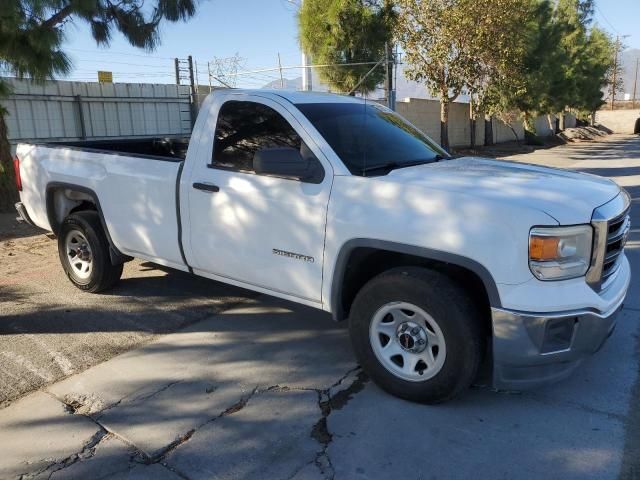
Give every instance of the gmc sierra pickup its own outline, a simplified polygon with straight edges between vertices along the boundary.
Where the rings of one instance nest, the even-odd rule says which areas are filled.
[[[397,396],[426,403],[444,402],[465,390],[474,380],[481,364],[491,366],[493,385],[499,389],[522,389],[566,377],[585,357],[596,352],[612,332],[630,281],[630,267],[623,250],[629,229],[630,196],[610,180],[562,170],[476,158],[453,158],[411,124],[383,106],[349,97],[309,92],[217,90],[204,102],[189,141],[164,140],[113,143],[19,144],[15,164],[21,202],[16,206],[23,219],[56,234],[60,258],[67,276],[78,288],[90,292],[104,291],[120,279],[124,262],[134,257],[326,310],[338,321],[348,319],[353,348],[360,363],[378,385]]]

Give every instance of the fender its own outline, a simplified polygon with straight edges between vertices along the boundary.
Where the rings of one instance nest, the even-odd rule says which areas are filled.
[[[49,182],[46,187],[46,207],[48,220],[53,233],[57,235],[60,228],[60,222],[58,222],[55,215],[54,200],[54,191],[58,189],[71,189],[85,194],[91,197],[96,206],[100,221],[107,238],[109,245],[110,260],[113,265],[117,265],[132,260],[131,257],[120,252],[113,242],[106,224],[98,196],[95,191],[83,186],[61,182]]]
[[[339,321],[345,319],[345,312],[341,305],[341,293],[348,259],[353,250],[359,247],[371,248],[416,256],[426,259],[452,264],[473,272],[480,278],[488,295],[490,306],[496,308],[500,308],[501,302],[496,284],[490,272],[480,263],[467,257],[447,252],[389,241],[363,238],[355,238],[344,243],[338,254],[333,274],[330,298],[331,311],[334,320]]]

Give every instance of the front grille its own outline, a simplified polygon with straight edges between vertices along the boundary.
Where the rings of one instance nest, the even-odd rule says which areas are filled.
[[[607,238],[602,273],[602,281],[603,283],[616,272],[620,264],[619,260],[623,250],[630,223],[629,215],[627,210],[617,217],[608,222]]]
[[[613,280],[622,262],[624,246],[630,227],[630,197],[623,189],[620,194],[610,201],[594,210],[591,223],[594,229],[594,237],[591,262],[586,278],[588,284],[596,291],[600,291],[606,288]]]

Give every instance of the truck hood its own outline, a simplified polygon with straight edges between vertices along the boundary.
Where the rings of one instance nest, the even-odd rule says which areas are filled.
[[[446,191],[456,191],[473,196],[537,209],[546,213],[563,225],[589,222],[594,209],[612,199],[620,192],[620,188],[613,181],[593,175],[534,165],[472,157],[464,157],[457,159],[394,170],[384,178],[399,183]]]

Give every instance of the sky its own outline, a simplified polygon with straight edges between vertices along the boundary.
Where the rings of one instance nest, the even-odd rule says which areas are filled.
[[[278,67],[278,52],[283,66],[297,66],[302,62],[298,41],[296,14],[299,0],[201,0],[195,17],[185,23],[163,23],[161,30],[161,45],[152,53],[132,47],[115,31],[109,48],[97,47],[86,27],[79,22],[68,27],[66,49],[75,66],[69,80],[96,81],[98,70],[112,71],[115,82],[173,83],[175,79],[173,57],[184,58],[191,54],[197,65],[199,84],[208,84],[207,63],[217,58],[228,58],[237,54],[242,58],[241,69],[248,70]],[[623,42],[630,48],[640,48],[640,0],[596,0],[595,22],[613,35],[629,35]],[[279,71],[239,76],[237,86],[244,87],[260,87],[273,80],[279,79]],[[300,75],[299,69],[283,70],[285,77],[292,78]]]
[[[97,79],[97,70],[113,71],[114,81],[145,81],[161,83],[175,82],[174,57],[186,59],[190,54],[197,64],[199,84],[208,84],[207,63],[215,58],[227,58],[239,54],[245,70],[274,67],[278,66],[278,52],[283,66],[296,66],[301,64],[301,54],[298,43],[296,13],[299,6],[286,0],[201,0],[195,17],[185,23],[163,23],[161,29],[161,45],[151,53],[130,46],[122,36],[115,32],[109,48],[96,47],[88,29],[78,22],[68,30],[66,51],[70,56],[75,67],[69,79],[92,80]],[[279,79],[279,71],[242,76],[241,87],[259,87],[272,80]],[[285,70],[285,76],[294,77],[301,75],[299,70]]]

